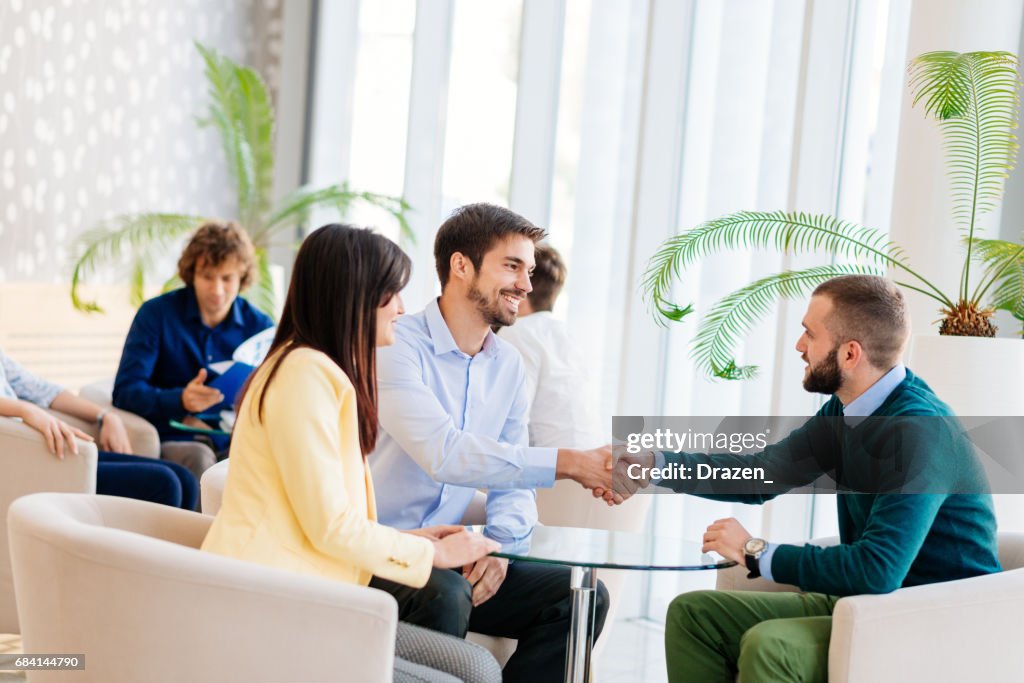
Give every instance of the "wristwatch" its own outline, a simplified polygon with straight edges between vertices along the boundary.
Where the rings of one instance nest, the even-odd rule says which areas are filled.
[[[750,538],[744,544],[743,549],[746,567],[748,568],[747,579],[753,579],[761,576],[759,565],[759,560],[767,548],[767,543],[764,539],[756,538]]]

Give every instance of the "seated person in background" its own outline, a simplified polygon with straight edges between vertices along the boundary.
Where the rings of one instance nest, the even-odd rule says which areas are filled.
[[[537,516],[534,487],[552,487],[557,479],[573,479],[588,488],[611,484],[611,447],[589,449],[529,447],[525,377],[519,354],[492,332],[492,326],[513,325],[519,307],[531,289],[529,273],[534,265],[534,244],[545,232],[510,210],[482,203],[458,208],[438,230],[433,251],[443,293],[418,313],[403,317],[396,326],[394,346],[380,348],[377,355],[381,436],[369,460],[376,481],[381,521],[399,528],[412,530],[436,524],[459,524],[479,488],[488,488],[485,534],[511,553],[528,547]],[[519,640],[503,672],[505,681],[563,681],[571,613],[569,567],[510,561],[490,556],[463,566],[461,573],[434,569],[425,590],[415,591],[378,576],[370,585],[390,592],[398,599],[400,619],[462,637],[469,631]],[[595,638],[601,631],[608,607],[605,585],[597,584]]]
[[[99,431],[98,444],[99,448],[96,487],[99,494],[127,497],[193,510],[198,500],[198,486],[194,477],[187,469],[175,464],[154,459],[126,455],[131,449],[126,431],[120,416],[41,378],[30,373],[0,350],[0,416],[20,419],[27,425],[40,432],[51,452],[62,459],[68,454],[78,454],[77,438],[92,442],[92,437],[56,417],[44,409],[49,408],[86,421],[98,423]]]
[[[499,329],[499,336],[520,351],[525,371],[526,393],[530,399],[529,424],[529,442],[531,446],[554,447],[561,445],[592,447],[600,445],[602,441],[590,398],[594,394],[587,390],[587,377],[582,355],[563,322],[554,318],[551,312],[565,282],[566,269],[560,254],[551,246],[540,244],[535,247],[535,268],[530,278],[532,290],[520,304],[516,324]]]
[[[393,344],[395,321],[403,311],[399,293],[409,278],[410,261],[396,244],[371,231],[329,224],[308,235],[297,255],[285,307],[269,354],[244,388],[233,435],[230,466],[221,507],[202,546],[205,551],[362,586],[378,575],[416,590],[426,583],[433,567],[462,567],[499,548],[497,543],[458,526],[439,526],[402,532],[377,523],[373,483],[367,460],[378,434],[374,347]],[[443,669],[463,680],[490,681],[500,680],[500,670],[488,651],[466,642],[399,623],[395,680],[436,680],[421,668]]]
[[[113,390],[113,405],[137,414],[152,422],[161,436],[161,458],[184,465],[198,478],[217,460],[216,451],[227,448],[227,438],[219,437],[208,443],[198,441],[194,435],[173,429],[168,422],[176,420],[197,426],[205,426],[194,416],[229,408],[219,390],[205,385],[209,365],[231,359],[235,348],[248,338],[273,325],[271,318],[237,295],[254,280],[256,269],[254,249],[248,236],[237,224],[210,222],[199,228],[185,248],[178,262],[178,273],[185,286],[145,302],[136,315],[126,339]]]
[[[888,593],[898,588],[966,578],[1001,571],[996,548],[996,520],[985,474],[977,460],[959,459],[961,453],[974,454],[962,433],[950,431],[952,411],[925,383],[900,362],[911,328],[902,293],[891,281],[876,276],[849,275],[829,280],[816,287],[803,320],[804,331],[795,347],[806,363],[803,389],[831,396],[814,419],[758,454],[651,453],[621,457],[616,468],[627,476],[616,479],[616,495],[628,495],[652,482],[685,494],[703,484],[693,478],[653,479],[636,466],[718,466],[764,467],[767,472],[784,474],[786,486],[803,486],[830,472],[841,482],[877,469],[883,462],[899,463],[899,471],[914,471],[917,464],[936,465],[937,478],[924,493],[847,492],[837,496],[839,545],[828,547],[771,543],[752,537],[734,517],[713,522],[703,536],[703,549],[747,566],[750,577],[799,586],[803,593],[771,593],[751,591],[695,591],[678,596],[669,606],[664,634],[669,681],[782,681],[826,681],[833,608],[841,596]],[[776,494],[752,492],[698,494],[709,498],[755,504],[764,503]]]

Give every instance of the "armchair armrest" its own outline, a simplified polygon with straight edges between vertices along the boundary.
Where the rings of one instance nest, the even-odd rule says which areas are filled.
[[[792,585],[773,582],[763,578],[747,579],[748,569],[742,565],[738,565],[722,570],[718,570],[716,578],[716,590],[775,592],[799,592],[799,588]],[[838,537],[833,536],[811,539],[808,543],[825,547],[838,544]]]
[[[117,414],[124,424],[132,447],[133,455],[155,458],[160,458],[160,440],[158,431],[149,421],[133,413],[113,407],[112,402],[112,380],[99,380],[83,387],[79,392],[80,396]],[[62,418],[96,437],[97,431],[95,425],[62,415]]]
[[[19,627],[14,597],[6,524],[8,507],[16,499],[27,494],[44,491],[94,493],[96,486],[97,452],[94,444],[82,441],[78,441],[79,451],[78,455],[66,455],[62,461],[49,452],[41,435],[35,430],[12,418],[0,417],[0,505],[0,633],[19,633]]]
[[[792,585],[773,582],[760,577],[753,579],[747,579],[748,569],[743,564],[717,570],[715,590],[724,591],[747,591],[770,592],[799,592],[799,588]]]
[[[853,596],[841,599],[834,610],[829,659],[829,680],[835,683],[860,683],[886,681],[982,680],[1017,680],[1024,669],[1024,649],[1014,644],[1011,634],[1019,632],[1020,615],[1024,612],[1024,569],[961,580],[902,589],[890,594]],[[953,651],[957,656],[946,656]]]
[[[16,498],[29,493],[45,491],[95,493],[97,453],[96,444],[78,440],[78,455],[68,454],[61,460],[49,452],[42,436],[34,429],[13,418],[0,418],[0,470],[5,474],[0,480],[0,514],[6,515],[8,505]]]

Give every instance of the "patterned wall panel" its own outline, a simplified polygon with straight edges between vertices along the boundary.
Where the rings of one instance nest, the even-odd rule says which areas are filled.
[[[195,39],[258,69],[275,92],[281,47],[281,0],[0,0],[0,281],[60,282],[69,280],[71,239],[101,219],[118,213],[145,210],[179,211],[229,217],[233,211],[233,197],[214,130],[198,128],[194,118],[202,112],[206,94],[202,63],[192,43]]]

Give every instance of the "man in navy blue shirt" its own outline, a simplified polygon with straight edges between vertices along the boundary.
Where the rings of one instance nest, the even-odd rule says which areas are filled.
[[[183,251],[178,263],[179,276],[186,286],[146,301],[136,315],[126,339],[113,390],[113,405],[142,416],[155,425],[162,439],[161,457],[185,466],[199,478],[206,469],[216,462],[216,451],[227,447],[227,440],[197,441],[192,434],[171,428],[170,421],[175,420],[199,427],[207,426],[196,416],[230,408],[219,390],[206,385],[209,365],[230,359],[237,346],[250,337],[273,325],[271,318],[237,295],[252,283],[256,270],[255,253],[249,237],[237,224],[210,222],[199,228]]]

